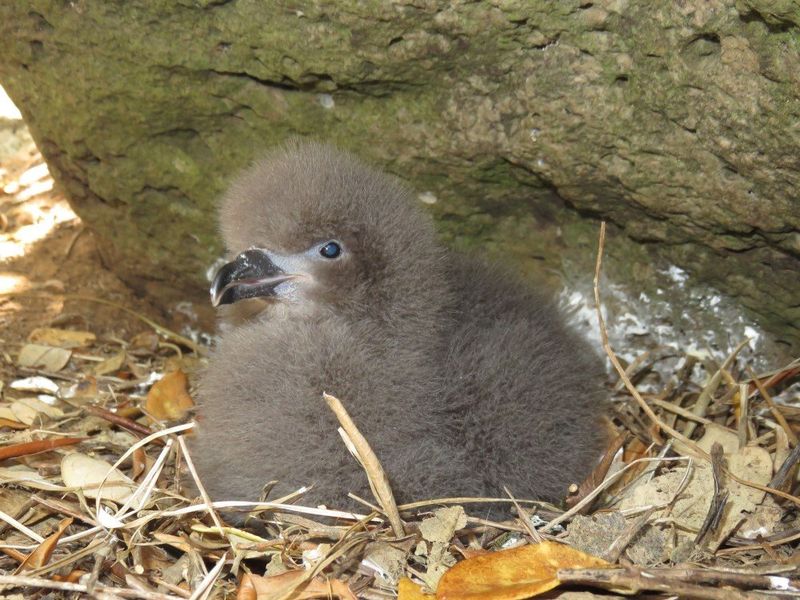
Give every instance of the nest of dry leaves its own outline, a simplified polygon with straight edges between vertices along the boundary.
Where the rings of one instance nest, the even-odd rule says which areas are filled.
[[[573,489],[562,507],[513,498],[513,486],[504,499],[517,518],[498,523],[468,516],[469,499],[438,499],[397,507],[377,458],[346,413],[346,398],[324,397],[340,421],[354,456],[363,466],[375,493],[360,514],[303,505],[303,490],[284,498],[210,503],[206,496],[189,497],[181,482],[195,476],[184,437],[190,433],[193,401],[189,381],[203,367],[205,348],[148,320],[151,331],[124,340],[83,331],[48,328],[32,330],[26,343],[3,353],[0,413],[0,584],[5,595],[122,598],[157,600],[235,596],[239,598],[422,598],[512,599],[557,594],[643,593],[704,598],[800,596],[795,549],[800,536],[796,497],[800,418],[800,360],[769,372],[753,373],[745,342],[727,357],[672,351],[646,353],[624,366],[609,345],[601,317],[601,335],[615,374],[612,383],[614,439],[594,473]],[[244,531],[225,524],[218,510],[233,508],[251,513],[258,528]]]

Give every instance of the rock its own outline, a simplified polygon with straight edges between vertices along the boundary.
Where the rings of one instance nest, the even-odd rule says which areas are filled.
[[[797,348],[800,341],[800,212],[796,192],[800,139],[795,132],[800,81],[800,52],[791,42],[800,24],[800,10],[790,2],[716,0],[706,3],[633,0],[468,3],[395,1],[368,6],[353,0],[283,4],[252,2],[101,3],[9,0],[0,5],[0,80],[21,109],[52,170],[77,211],[97,234],[107,263],[138,288],[177,297],[206,288],[203,274],[221,251],[210,212],[227,181],[257,153],[295,133],[334,141],[410,180],[440,221],[443,235],[456,246],[476,246],[489,255],[514,255],[526,272],[544,266],[560,268],[565,245],[588,237],[590,244],[570,251],[593,254],[594,238],[569,207],[619,223],[628,236],[756,310],[765,325]],[[553,233],[552,219],[562,221],[563,237]]]

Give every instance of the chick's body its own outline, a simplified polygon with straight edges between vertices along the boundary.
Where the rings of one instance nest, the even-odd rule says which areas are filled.
[[[552,302],[538,295],[505,270],[442,249],[430,224],[406,191],[392,179],[325,145],[296,144],[256,165],[234,184],[221,209],[222,231],[233,261],[221,271],[211,293],[224,307],[226,325],[200,384],[201,421],[191,454],[213,499],[256,499],[264,482],[279,480],[274,496],[314,484],[305,501],[352,508],[347,492],[369,497],[368,480],[337,434],[338,423],[320,396],[324,390],[340,398],[377,454],[400,501],[453,496],[498,496],[506,485],[516,496],[556,500],[587,474],[603,445],[599,362],[587,345],[566,327]]]

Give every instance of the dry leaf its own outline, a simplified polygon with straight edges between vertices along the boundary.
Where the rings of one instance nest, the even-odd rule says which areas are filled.
[[[63,411],[36,398],[28,397],[16,401],[9,405],[4,405],[0,406],[0,417],[17,421],[29,425],[42,421],[42,414],[52,418],[58,418],[63,416]]]
[[[96,398],[98,393],[97,388],[97,380],[92,376],[87,376],[86,378],[79,381],[62,390],[61,397],[72,400],[71,404],[82,404]]]
[[[697,442],[697,446],[710,455],[713,443],[718,443],[722,446],[724,455],[735,453],[739,447],[739,441],[737,433],[714,423],[709,423],[704,425],[704,434]]]
[[[452,507],[442,508],[434,511],[433,516],[422,521],[420,525],[420,533],[425,540],[433,542],[449,543],[453,536],[456,530],[466,527],[467,519],[463,507],[457,505]]]
[[[145,331],[134,336],[130,344],[132,350],[145,350],[152,353],[157,350],[159,341],[159,335],[152,331]]]
[[[695,461],[686,484],[673,504],[670,514],[680,531],[698,531],[706,518],[714,493],[714,481],[710,464],[704,461]],[[687,467],[681,467],[666,472],[634,488],[620,503],[620,510],[630,510],[653,506],[661,506],[671,502],[685,479]],[[747,513],[751,513],[764,499],[765,493],[757,489],[739,484],[726,476],[723,481],[730,494],[722,519],[713,538],[717,543],[727,537],[740,523]],[[767,486],[772,476],[772,458],[768,451],[759,447],[747,446],[724,455],[730,471],[740,479]],[[733,438],[720,428],[709,428],[711,437],[716,440],[727,440],[727,448],[733,447]],[[660,518],[665,512],[661,510],[653,514],[654,518]]]
[[[53,404],[57,401],[55,398],[43,395],[37,397],[27,397],[21,398],[11,404],[11,408],[12,412],[16,412],[21,405],[25,406],[52,419],[58,419],[64,417],[64,411]]]
[[[19,421],[28,425],[32,425],[40,419],[38,411],[24,403],[15,402],[10,405],[0,407],[0,416],[13,419]]]
[[[86,346],[94,342],[96,338],[93,333],[86,331],[77,331],[52,328],[37,328],[32,331],[28,337],[28,342],[69,349]]]
[[[73,522],[73,517],[69,517],[62,520],[59,524],[55,532],[39,544],[37,548],[30,553],[18,568],[15,574],[25,571],[39,568],[47,564],[60,538],[69,525]]]
[[[22,347],[19,353],[17,362],[19,366],[31,368],[39,368],[53,372],[57,372],[66,366],[71,356],[71,351],[63,348],[36,344],[27,344]]]
[[[97,364],[93,370],[94,376],[100,376],[119,371],[125,363],[126,358],[126,354],[124,350],[123,350]]]
[[[133,452],[132,459],[132,467],[131,474],[133,479],[137,479],[146,469],[148,465],[147,455],[143,447],[139,447]]]
[[[420,532],[423,538],[430,543],[430,548],[424,548],[424,553],[427,557],[425,574],[420,575],[428,587],[433,590],[437,589],[438,583],[446,571],[455,564],[456,559],[448,550],[452,538],[457,530],[466,526],[467,519],[463,507],[457,505],[450,507],[442,508],[435,511],[432,517],[424,519],[420,525]]]
[[[55,449],[56,448],[78,443],[86,439],[81,437],[69,437],[65,438],[56,438],[36,441],[12,445],[0,448],[0,460],[35,454]]]
[[[404,571],[406,564],[406,552],[381,541],[370,543],[365,550],[362,565],[376,572],[379,577],[390,585],[395,585],[401,577]]]
[[[50,577],[55,581],[58,581],[74,583],[78,583],[81,577],[87,574],[87,571],[78,569],[71,571],[66,575],[61,575],[55,574]]]
[[[28,429],[29,425],[10,418],[0,416],[0,428],[7,427],[13,429]]]
[[[112,469],[112,465],[102,460],[77,452],[64,457],[61,464],[61,477],[67,487],[74,488],[80,488],[87,497],[98,498],[98,491],[101,498],[122,503],[129,498],[135,486],[133,481],[117,469]],[[102,490],[98,485],[105,480]]]
[[[556,542],[545,541],[540,543],[481,555],[462,561],[450,569],[441,579],[436,594],[437,600],[514,600],[526,598],[551,590],[559,585],[557,575],[558,569],[591,568],[601,568],[613,566],[605,561]]]
[[[262,577],[248,573],[243,577],[237,592],[237,600],[275,600],[286,596],[288,600],[304,600],[314,598],[324,598],[337,597],[341,600],[358,600],[346,583],[338,580],[326,580],[319,576],[306,583],[299,583],[308,574],[303,570],[293,570],[282,574],[270,577]],[[290,596],[285,595],[291,592]]]
[[[756,540],[760,537],[767,537],[775,533],[778,529],[781,519],[785,512],[772,496],[766,496],[762,504],[756,507],[752,514],[747,515],[741,525],[737,530],[736,535],[743,538]]]
[[[424,593],[421,587],[414,583],[411,579],[404,577],[398,583],[398,600],[435,600],[436,596]]]
[[[145,409],[148,414],[159,420],[177,420],[183,418],[188,410],[193,407],[194,403],[187,390],[188,381],[184,372],[179,370],[168,373],[160,380],[154,384],[148,393],[145,404]]]
[[[62,486],[51,483],[42,475],[37,471],[21,465],[17,465],[10,467],[0,467],[0,484],[22,484],[26,487],[50,491],[63,491]]]

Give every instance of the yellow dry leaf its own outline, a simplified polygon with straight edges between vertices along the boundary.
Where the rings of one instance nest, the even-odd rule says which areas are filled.
[[[94,342],[96,338],[93,333],[86,331],[77,331],[52,328],[36,328],[29,334],[28,341],[35,343],[69,349],[86,346]]]
[[[436,600],[434,595],[424,593],[419,585],[415,584],[411,579],[404,577],[398,581],[398,600]]]
[[[123,349],[116,354],[106,359],[94,366],[93,370],[94,376],[100,376],[119,371],[125,363],[126,358],[126,354]]]
[[[148,393],[145,403],[145,409],[148,414],[159,420],[175,420],[183,418],[188,410],[193,407],[194,403],[187,390],[188,381],[186,375],[183,371],[178,370],[168,373],[160,380],[154,384]]]
[[[606,561],[559,543],[545,541],[540,543],[476,556],[458,563],[444,574],[438,585],[436,596],[437,600],[517,600],[539,595],[558,586],[557,571],[561,569],[612,567]]]

